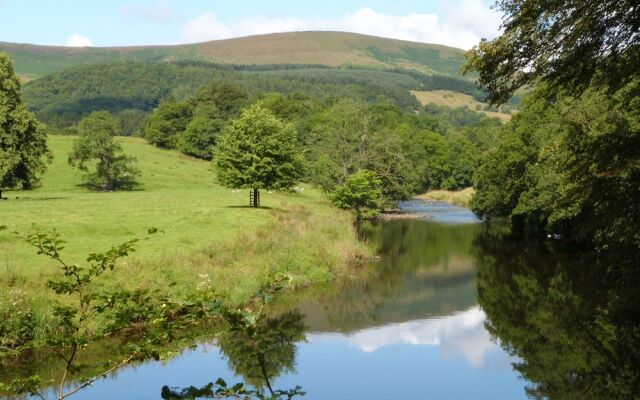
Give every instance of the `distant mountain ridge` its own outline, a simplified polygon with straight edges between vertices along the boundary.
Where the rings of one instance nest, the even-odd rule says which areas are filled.
[[[333,67],[350,66],[385,69],[396,68],[414,70],[429,74],[459,75],[463,50],[446,46],[406,41],[352,33],[307,31],[303,32],[279,33],[211,41],[193,44],[158,46],[109,47],[93,47],[79,48],[56,46],[46,46],[0,42],[0,50],[9,53],[14,60],[17,73],[26,79],[32,79],[78,65],[121,60],[150,61],[162,62],[181,60],[194,60],[228,64],[315,64]]]

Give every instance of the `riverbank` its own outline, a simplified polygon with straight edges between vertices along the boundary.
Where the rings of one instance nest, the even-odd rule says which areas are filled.
[[[371,250],[357,239],[350,213],[335,208],[319,191],[308,186],[302,192],[288,194],[262,193],[263,209],[248,208],[249,191],[234,192],[216,185],[208,162],[187,157],[176,152],[157,149],[136,138],[121,138],[125,152],[137,158],[141,175],[139,188],[132,191],[101,193],[92,192],[81,186],[82,178],[66,163],[74,137],[51,136],[49,142],[55,158],[43,180],[43,187],[34,191],[5,193],[9,199],[0,203],[1,221],[8,228],[0,233],[0,315],[11,313],[17,304],[35,314],[37,321],[46,321],[58,296],[47,288],[47,281],[59,271],[55,263],[45,258],[13,233],[47,232],[55,229],[66,242],[61,255],[66,261],[82,264],[89,253],[105,251],[130,239],[144,237],[148,228],[157,227],[161,233],[136,244],[136,250],[100,285],[106,289],[159,289],[176,298],[185,298],[195,291],[213,290],[233,303],[242,304],[275,272],[291,275],[293,287],[329,281],[348,272],[353,265],[371,256]]]
[[[442,201],[454,204],[460,206],[468,208],[472,197],[476,190],[470,187],[458,191],[436,190],[430,191],[426,193],[421,195],[415,196],[415,198],[423,200]]]

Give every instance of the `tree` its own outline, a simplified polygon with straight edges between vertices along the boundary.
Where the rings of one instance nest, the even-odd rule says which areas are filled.
[[[479,71],[479,84],[489,91],[488,99],[493,103],[505,103],[518,87],[543,80],[557,88],[561,87],[573,95],[580,95],[594,82],[613,91],[620,89],[639,75],[638,64],[640,57],[640,5],[637,0],[612,0],[590,1],[568,0],[549,1],[535,0],[499,0],[496,8],[504,13],[502,35],[491,41],[483,41],[466,54],[468,61],[463,71]]]
[[[143,136],[148,142],[157,146],[172,149],[176,147],[178,143],[180,135],[184,132],[192,117],[192,108],[189,104],[182,102],[177,102],[172,97],[161,104],[148,119],[143,129]]]
[[[381,181],[374,172],[366,170],[362,170],[350,176],[347,180],[344,185],[338,186],[331,195],[331,199],[337,207],[345,209],[350,209],[354,211],[356,215],[356,220],[360,220],[377,216],[382,208],[382,198]]]
[[[253,196],[252,207],[259,207],[259,189],[274,190],[287,190],[293,187],[297,180],[301,177],[302,159],[296,152],[296,132],[292,125],[283,123],[259,103],[244,110],[239,118],[231,121],[219,137],[214,154],[214,164],[219,182],[226,187],[236,189],[253,188]]]
[[[92,113],[81,121],[78,127],[78,138],[75,142],[73,150],[69,157],[69,164],[85,172],[89,171],[90,162],[95,161],[95,172],[88,174],[88,185],[103,191],[107,191],[122,188],[129,188],[135,183],[134,178],[140,173],[133,165],[135,158],[125,155],[120,144],[112,141],[119,128],[118,120],[106,111]]]
[[[38,187],[40,183],[40,176],[46,171],[47,163],[51,161],[52,156],[47,147],[45,130],[43,125],[38,122],[33,114],[28,111],[20,96],[20,83],[15,73],[10,58],[5,54],[0,52],[0,200],[3,190],[28,190]]]
[[[640,73],[636,64],[640,56],[640,4],[636,1],[619,1],[607,0],[595,2],[564,0],[551,2],[502,0],[498,7],[505,12],[504,33],[492,42],[483,42],[470,52],[466,71],[480,71],[480,84],[488,88],[490,101],[502,103],[521,85],[535,83],[537,87],[530,99],[503,132],[509,138],[501,140],[496,152],[484,160],[476,176],[477,192],[472,207],[481,213],[514,217],[527,225],[563,233],[573,241],[593,245],[598,249],[635,252],[640,248],[640,236],[636,228],[640,222],[640,212],[637,206],[640,195]]]
[[[216,139],[225,123],[216,107],[213,105],[197,107],[191,120],[184,131],[180,136],[178,140],[177,146],[180,151],[188,155],[209,160],[212,158],[213,148],[216,142]]]

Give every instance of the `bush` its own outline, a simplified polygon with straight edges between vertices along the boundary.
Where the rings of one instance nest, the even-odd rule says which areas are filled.
[[[357,220],[376,217],[380,212],[382,208],[382,200],[381,181],[374,172],[366,170],[362,170],[348,177],[344,185],[338,186],[331,195],[331,199],[336,206],[343,209],[350,209],[355,212]]]
[[[23,298],[19,295],[12,295],[9,301],[8,306],[0,310],[0,349],[16,349],[32,341],[35,337],[35,333],[37,325],[37,320],[30,308],[25,303]]]

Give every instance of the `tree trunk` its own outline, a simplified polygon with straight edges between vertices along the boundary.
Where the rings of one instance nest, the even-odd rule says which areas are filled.
[[[259,189],[255,188],[253,190],[253,202],[252,206],[257,208],[258,207],[260,206],[259,197]]]
[[[2,200],[3,199],[2,194],[2,189],[0,189],[0,200]]]

